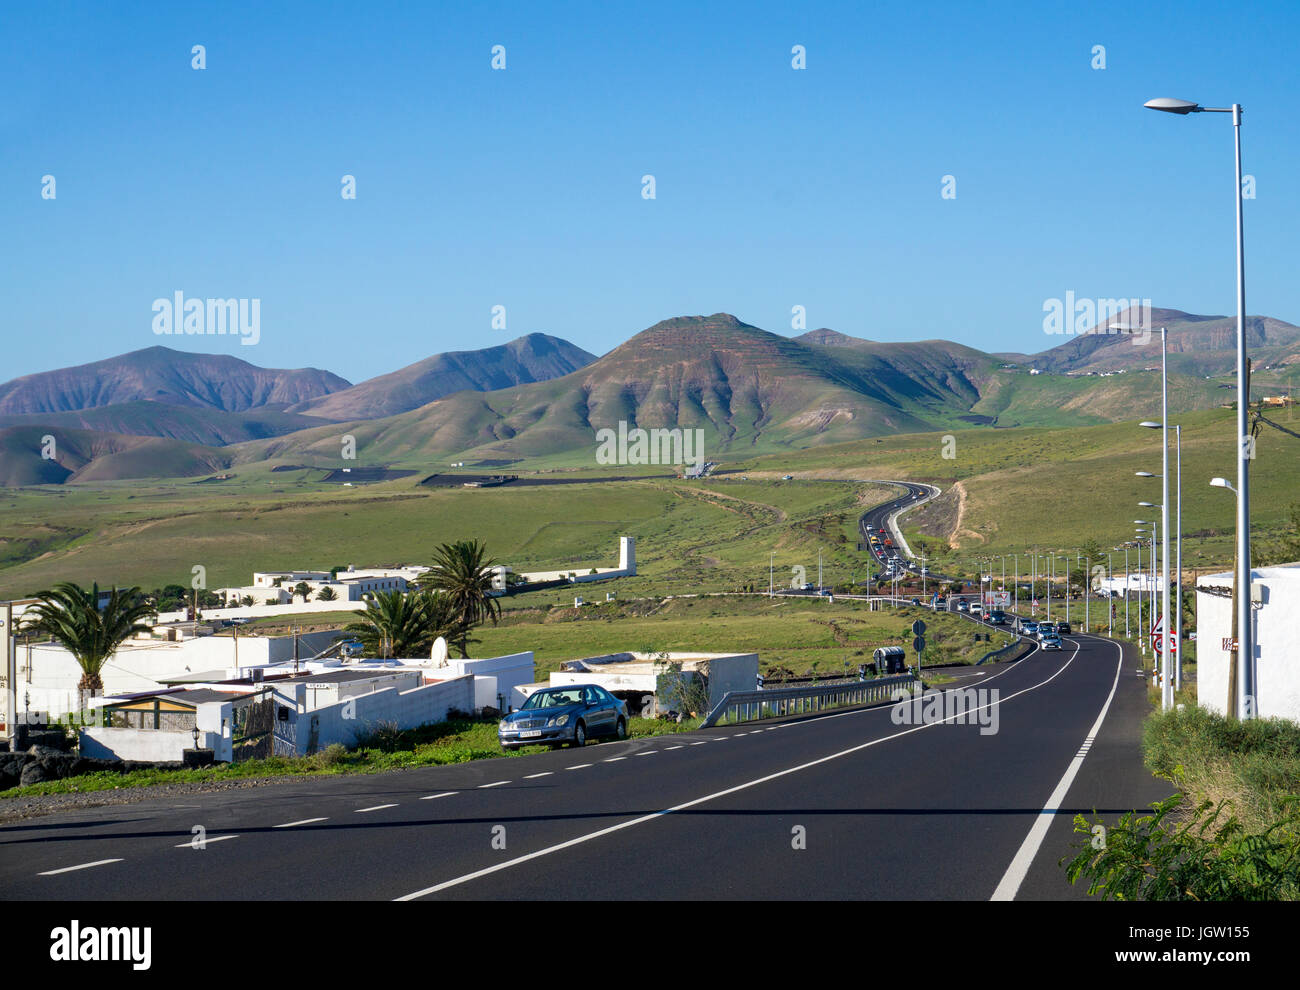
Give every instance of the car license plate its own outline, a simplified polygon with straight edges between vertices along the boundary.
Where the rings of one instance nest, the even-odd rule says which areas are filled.
[[[542,733],[541,730],[525,730],[520,733],[521,738],[535,738],[540,737]]]

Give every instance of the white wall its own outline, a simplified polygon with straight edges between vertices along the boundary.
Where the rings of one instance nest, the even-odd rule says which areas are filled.
[[[105,696],[158,690],[159,679],[212,670],[228,671],[236,667],[236,652],[240,668],[256,667],[293,658],[293,640],[291,636],[266,637],[239,636],[237,652],[233,637],[204,636],[178,642],[132,640],[123,645],[101,671]],[[25,691],[31,694],[31,708],[61,714],[78,709],[77,685],[83,674],[72,654],[60,645],[47,643],[32,645],[29,676],[27,647],[19,646],[17,653],[19,672],[17,689],[20,705]],[[300,638],[300,655],[309,656],[323,649],[338,634],[331,632],[303,634]]]
[[[426,670],[427,676],[460,676],[469,674],[474,676],[474,708],[497,707],[500,703],[498,695],[503,695],[506,707],[520,707],[528,696],[518,688],[533,683],[535,676],[534,653],[530,650],[525,652],[487,659],[448,659],[446,668],[434,667]]]
[[[91,758],[133,760],[156,762],[179,762],[182,758],[182,751],[194,747],[192,732],[126,728],[89,727],[80,730],[80,755]],[[205,740],[201,732],[200,744]]]
[[[295,751],[300,755],[318,751],[333,743],[354,746],[357,734],[363,734],[383,722],[394,722],[401,728],[411,728],[446,720],[449,709],[468,711],[474,707],[474,679],[470,674],[452,679],[399,692],[391,688],[345,701],[297,716]]]
[[[1262,599],[1252,610],[1257,684],[1257,713],[1260,718],[1277,717],[1300,721],[1300,563],[1252,570],[1252,594]],[[1233,583],[1231,572],[1200,576],[1196,598],[1197,688],[1198,702],[1202,707],[1223,713],[1227,705],[1227,693],[1229,653],[1222,651],[1222,640],[1231,635],[1232,599],[1206,593],[1201,588],[1206,585],[1228,587]]]

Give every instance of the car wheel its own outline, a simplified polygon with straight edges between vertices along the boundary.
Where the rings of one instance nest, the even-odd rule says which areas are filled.
[[[627,737],[627,727],[625,719],[619,716],[616,725],[615,738],[618,740],[625,740]]]
[[[580,748],[585,746],[586,742],[586,726],[581,720],[576,723],[574,731],[574,736],[571,744],[573,748]]]

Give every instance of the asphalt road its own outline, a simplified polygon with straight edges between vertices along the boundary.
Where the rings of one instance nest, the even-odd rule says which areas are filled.
[[[1070,854],[1072,815],[1097,809],[1110,820],[1172,792],[1141,768],[1140,723],[1147,706],[1133,651],[1097,637],[1074,636],[1064,650],[978,671],[963,684],[990,692],[977,698],[994,733],[976,724],[896,724],[890,706],[838,710],[821,715],[391,774],[324,777],[189,797],[181,804],[154,799],[31,820],[0,828],[0,884],[11,899],[546,899],[989,899],[1078,899],[1086,895],[1067,883],[1057,861]],[[207,830],[201,849],[192,830]]]
[[[930,489],[922,485],[904,482],[890,482],[906,489],[906,493],[895,499],[872,508],[860,517],[859,530],[866,546],[872,557],[873,565],[883,572],[889,556],[898,552],[905,571],[919,574],[919,566],[905,559],[899,546],[885,547],[882,541],[878,547],[870,544],[870,535],[880,536],[880,529],[886,530],[886,535],[892,539],[887,522],[889,516],[900,509],[917,503],[931,493]],[[931,573],[926,578],[941,582],[948,580],[943,574]]]

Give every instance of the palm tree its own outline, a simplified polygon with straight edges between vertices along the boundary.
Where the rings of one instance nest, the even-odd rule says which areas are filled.
[[[88,592],[74,582],[59,582],[52,589],[36,594],[38,602],[27,610],[23,619],[23,630],[30,633],[44,633],[60,643],[73,655],[84,674],[77,685],[83,704],[86,694],[92,697],[103,691],[102,668],[123,641],[137,633],[150,631],[151,627],[140,620],[157,615],[156,609],[144,600],[139,587],[120,590],[114,587],[102,609],[97,606],[100,596],[97,584]]]
[[[383,658],[427,656],[436,637],[442,636],[449,642],[459,642],[468,640],[469,630],[463,626],[453,605],[447,598],[430,590],[422,590],[407,594],[394,590],[375,593],[367,602],[366,610],[354,613],[359,619],[346,627],[346,631],[355,633],[367,652]]]
[[[468,656],[468,631],[489,618],[495,624],[501,612],[500,604],[492,594],[494,560],[486,557],[486,547],[476,540],[441,545],[434,552],[431,569],[421,577],[420,584],[446,597],[463,627],[463,633],[454,641],[463,658]]]

